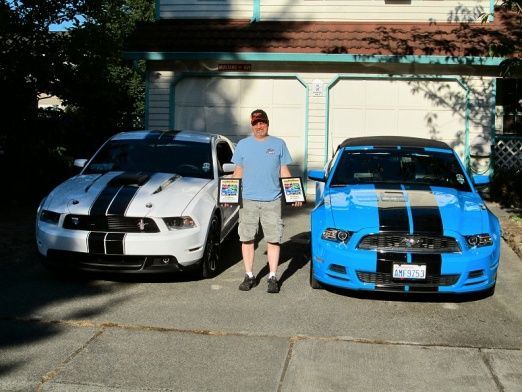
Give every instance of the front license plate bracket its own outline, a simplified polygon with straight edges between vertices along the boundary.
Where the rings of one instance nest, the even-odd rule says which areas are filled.
[[[393,279],[402,280],[426,280],[426,265],[416,264],[395,264],[394,262],[393,266],[392,275]]]

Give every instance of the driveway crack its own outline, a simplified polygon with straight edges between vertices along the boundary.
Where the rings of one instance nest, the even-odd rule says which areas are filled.
[[[102,329],[98,331],[80,347],[71,354],[63,361],[57,366],[44,375],[39,382],[36,387],[36,391],[40,392],[43,390],[43,386],[57,377],[57,376],[65,366],[69,363],[81,352],[90,344],[100,336],[106,329]]]

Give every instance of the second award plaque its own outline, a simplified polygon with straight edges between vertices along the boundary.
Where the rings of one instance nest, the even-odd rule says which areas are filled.
[[[280,179],[283,193],[284,200],[286,204],[291,204],[297,202],[306,202],[305,195],[302,180],[300,177],[285,177]]]

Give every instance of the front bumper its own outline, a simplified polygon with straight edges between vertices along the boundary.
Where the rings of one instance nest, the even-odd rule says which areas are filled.
[[[152,233],[123,233],[113,236],[102,233],[95,233],[98,238],[98,246],[93,247],[89,240],[92,233],[87,231],[64,229],[58,225],[54,225],[43,222],[38,222],[36,230],[36,240],[39,253],[46,258],[46,263],[59,267],[95,271],[147,272],[174,271],[189,269],[196,266],[203,257],[206,233],[202,232],[201,227],[176,231]],[[113,237],[118,237],[115,242]]]
[[[406,292],[445,293],[468,293],[484,291],[495,286],[499,259],[499,255],[494,246],[476,249],[467,252],[436,255],[424,255],[424,263],[428,265],[433,262],[440,266],[440,272],[428,274],[426,279],[420,280],[392,279],[392,267],[397,254],[387,254],[350,248],[343,244],[326,243],[320,239],[317,244],[312,245],[312,258],[314,278],[320,282],[328,285],[355,290]],[[411,260],[411,256],[405,255],[404,259]]]

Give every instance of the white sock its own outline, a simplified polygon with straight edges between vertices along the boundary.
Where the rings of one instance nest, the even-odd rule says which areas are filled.
[[[268,276],[268,280],[269,279],[272,277],[276,277],[276,273],[272,272],[270,272]]]
[[[253,278],[254,276],[252,272],[253,271],[250,271],[246,272],[246,274],[249,278]]]

